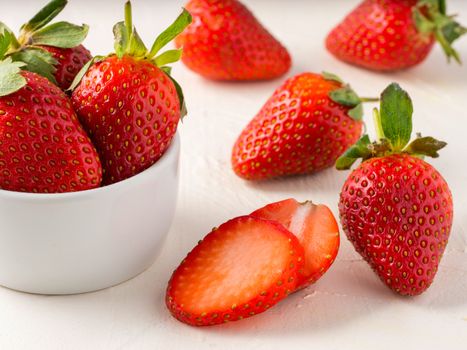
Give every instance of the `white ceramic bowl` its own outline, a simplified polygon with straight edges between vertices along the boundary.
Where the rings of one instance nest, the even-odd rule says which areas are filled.
[[[170,147],[157,163],[136,176],[112,185],[88,191],[60,194],[32,194],[0,190],[0,284],[13,289],[32,293],[49,294],[72,294],[99,290],[125,281],[139,274],[151,265],[160,252],[172,221],[175,209],[179,178],[178,169],[180,146],[179,136],[176,135]]]

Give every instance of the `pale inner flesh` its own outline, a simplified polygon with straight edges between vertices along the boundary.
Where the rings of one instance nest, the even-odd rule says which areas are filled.
[[[264,291],[268,290],[272,284],[276,282],[288,265],[290,260],[290,244],[287,237],[279,230],[272,225],[258,220],[248,219],[250,220],[237,222],[225,229],[219,229],[212,238],[196,248],[198,250],[195,258],[185,264],[187,267],[179,274],[176,282],[179,287],[174,292],[174,296],[178,303],[189,305],[192,309],[187,312],[211,312],[221,309],[231,308],[232,306],[247,303]]]

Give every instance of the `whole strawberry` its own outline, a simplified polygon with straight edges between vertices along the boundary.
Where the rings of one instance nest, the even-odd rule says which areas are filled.
[[[68,89],[76,75],[91,58],[89,51],[81,44],[88,32],[88,25],[79,26],[66,22],[58,22],[49,24],[66,6],[68,0],[52,0],[41,9],[36,15],[21,27],[20,34],[17,39],[11,31],[4,24],[0,23],[0,32],[7,32],[10,38],[6,55],[16,61],[25,63],[22,69],[41,74],[64,90]]]
[[[388,287],[401,295],[416,295],[425,291],[433,281],[450,234],[453,217],[453,201],[448,185],[439,172],[423,160],[423,156],[438,157],[438,150],[447,144],[428,137],[419,136],[409,144],[412,128],[412,104],[408,95],[396,84],[392,84],[382,93],[380,111],[375,110],[375,120],[377,125],[378,141],[370,144],[369,136],[365,135],[337,161],[337,169],[348,169],[359,157],[363,158],[363,162],[351,173],[341,191],[339,206],[340,216],[343,229],[356,249],[369,264]]]
[[[77,114],[94,143],[101,157],[104,170],[104,184],[110,184],[128,178],[144,170],[156,162],[168,148],[176,131],[179,120],[186,113],[181,88],[170,76],[170,68],[165,65],[179,60],[182,50],[170,50],[158,55],[159,50],[181,32],[191,21],[191,16],[185,10],[171,26],[156,39],[150,51],[148,51],[132,25],[131,16],[131,6],[129,1],[125,6],[125,22],[118,22],[114,28],[116,53],[105,57],[97,57],[79,73],[73,86],[72,102]]]
[[[312,73],[304,73],[289,79],[275,91],[259,112],[241,133],[233,148],[232,155],[232,167],[237,175],[248,180],[258,180],[290,175],[312,173],[334,165],[337,158],[350,146],[358,140],[362,132],[362,103],[371,99],[360,99],[353,90],[334,75],[327,73],[320,75]]]
[[[101,181],[102,171],[97,152],[79,123],[68,98],[60,89],[45,78],[35,73],[20,70],[22,63],[12,61],[10,57],[0,61],[0,188],[5,190],[40,193],[67,192],[84,190],[98,187]],[[0,41],[5,37],[0,34]],[[3,54],[0,49],[0,60]]]
[[[236,0],[190,0],[186,7],[193,17],[193,23],[180,35],[176,39],[177,47],[183,47],[184,53],[182,60],[190,69],[207,78],[219,80],[259,80],[276,78],[286,73],[291,65],[291,59],[287,51],[258,21],[254,16],[243,4]]]
[[[460,63],[459,55],[451,46],[454,41],[467,32],[466,28],[454,21],[453,16],[446,15],[446,7],[445,0],[365,0],[355,9],[335,28],[331,31],[326,40],[326,46],[329,51],[338,58],[346,62],[369,69],[381,71],[392,71],[412,67],[422,62],[430,52],[436,40],[440,43],[448,58],[453,58]]]

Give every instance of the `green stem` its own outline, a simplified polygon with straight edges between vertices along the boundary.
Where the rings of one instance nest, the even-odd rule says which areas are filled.
[[[381,118],[379,112],[377,108],[374,108],[373,111],[373,118],[376,130],[377,138],[377,140],[380,140],[385,139],[385,135],[383,130],[381,122]]]
[[[360,97],[360,101],[363,103],[372,102],[379,102],[380,100],[379,98],[367,97]]]
[[[133,25],[132,24],[132,13],[131,2],[129,1],[128,0],[125,4],[124,12],[125,14],[125,25],[127,30],[128,38],[130,38],[131,37]]]

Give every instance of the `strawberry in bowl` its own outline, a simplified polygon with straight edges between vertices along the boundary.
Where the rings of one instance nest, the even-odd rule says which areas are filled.
[[[181,88],[171,75],[171,70],[168,64],[178,61],[183,50],[169,50],[163,53],[158,52],[191,23],[191,15],[185,10],[169,28],[156,38],[150,50],[147,49],[133,26],[131,18],[131,5],[128,1],[125,6],[125,22],[119,22],[114,27],[116,52],[106,56],[97,56],[87,64],[77,76],[72,86],[72,103],[82,124],[90,136],[100,155],[103,166],[103,184],[111,184],[128,178],[146,169],[156,162],[169,147],[177,129],[178,122],[186,113],[183,94]]]
[[[6,57],[10,57],[15,61],[23,62],[26,70],[42,75],[65,91],[69,88],[76,75],[91,58],[91,54],[82,44],[88,33],[88,26],[84,24],[80,26],[62,21],[49,24],[67,5],[67,0],[52,0],[26,23],[22,25],[18,39],[7,26],[0,22],[0,31],[3,31],[2,47],[6,48]]]
[[[68,294],[92,291],[118,284],[142,272],[151,265],[160,252],[174,215],[178,188],[180,143],[176,130],[177,124],[184,110],[179,85],[173,82],[167,64],[179,57],[181,50],[168,51],[148,60],[137,59],[130,55],[120,58],[112,54],[108,61],[95,59],[89,62],[75,79],[75,85],[80,83],[84,86],[75,90],[72,100],[58,87],[42,76],[29,70],[30,65],[8,55],[8,45],[0,46],[0,284],[16,290],[45,294]],[[82,108],[76,114],[73,106],[78,100],[81,107],[87,107],[79,99],[85,92],[103,90],[110,95],[108,99],[95,93],[105,111],[115,108],[112,123],[97,123],[102,114],[91,115],[91,119],[83,120]],[[136,49],[143,47],[131,23],[131,7],[126,3],[126,22],[117,23],[116,41],[122,49],[127,44]],[[155,53],[186,27],[191,19],[185,11],[154,43]],[[108,146],[97,137],[100,127],[114,128],[122,138],[120,144],[117,136]],[[89,82],[85,73],[97,75],[104,64],[107,68],[101,78],[113,85],[102,86],[100,80]],[[113,167],[111,156],[112,146],[118,154],[125,152]],[[7,30],[0,31],[0,42],[14,39]],[[121,82],[124,95],[113,94],[116,82]],[[129,42],[122,41],[122,36],[129,32]],[[107,79],[109,74],[115,74],[115,79]],[[103,177],[107,186],[101,187]],[[124,148],[131,143],[131,149]]]

